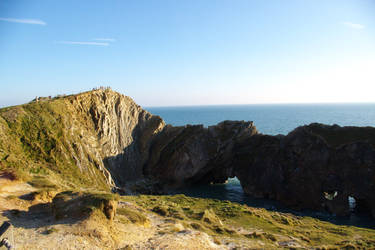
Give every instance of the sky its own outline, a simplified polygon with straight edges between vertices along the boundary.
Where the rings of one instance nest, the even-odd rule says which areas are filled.
[[[114,90],[131,97],[141,106],[165,106],[231,104],[375,102],[375,1],[363,0],[180,0],[66,0],[62,1],[40,0],[0,0],[0,107],[25,103],[39,96],[51,96],[83,92],[99,86],[109,86]]]

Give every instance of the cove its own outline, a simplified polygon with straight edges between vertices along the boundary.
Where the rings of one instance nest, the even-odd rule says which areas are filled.
[[[269,211],[275,211],[285,213],[290,213],[297,216],[307,216],[338,225],[347,225],[375,229],[375,221],[369,214],[356,211],[352,211],[348,216],[337,216],[327,212],[315,211],[306,209],[299,211],[284,206],[279,202],[270,199],[256,198],[250,196],[244,193],[239,180],[236,178],[229,178],[225,184],[203,184],[190,187],[181,188],[171,191],[170,194],[183,194],[190,197],[226,200],[241,204],[245,204],[252,207],[263,208]],[[348,201],[352,203],[352,200]]]

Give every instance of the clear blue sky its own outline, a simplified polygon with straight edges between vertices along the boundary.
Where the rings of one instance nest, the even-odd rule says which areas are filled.
[[[37,96],[77,93],[101,85],[110,86],[115,90],[132,97],[138,104],[146,106],[163,106],[217,104],[277,103],[330,102],[375,102],[375,1],[349,0],[270,0],[266,1],[260,0],[167,0],[151,1],[133,0],[66,0],[62,1],[40,0],[0,0],[0,107],[27,102]]]

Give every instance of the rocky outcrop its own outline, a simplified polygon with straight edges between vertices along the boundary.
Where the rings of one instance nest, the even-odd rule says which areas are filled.
[[[370,211],[375,216],[375,155],[374,142],[375,128],[368,128],[329,126],[320,124],[314,124],[297,128],[286,136],[281,135],[275,136],[259,134],[251,122],[240,122],[226,121],[217,125],[206,128],[200,125],[180,127],[166,126],[163,131],[156,136],[150,148],[150,157],[144,168],[146,176],[156,179],[165,187],[177,187],[193,185],[199,183],[223,183],[230,177],[238,177],[245,193],[254,197],[278,200],[287,206],[299,209],[327,210],[338,215],[347,215],[350,211],[348,200],[349,196],[356,200],[357,209]]]
[[[215,126],[205,128],[201,125],[178,127],[167,126],[157,135],[152,144],[150,150],[150,157],[144,169],[146,175],[157,179],[166,186],[178,187],[191,185],[202,182],[205,183],[223,183],[230,177],[234,177],[232,159],[232,150],[235,142],[248,138],[257,133],[256,129],[252,122],[236,121],[225,121]]]
[[[357,208],[368,210],[375,216],[375,150],[373,146],[373,139],[371,135],[375,132],[375,128],[364,128],[329,126],[318,124],[311,125],[297,128],[286,136],[275,136],[257,135],[241,143],[236,144],[234,151],[235,174],[240,180],[245,193],[258,197],[276,199],[293,208],[305,208],[321,210],[325,209],[339,215],[347,215],[349,211],[348,199],[351,195],[356,201]]]
[[[143,167],[149,156],[148,154],[150,145],[154,136],[164,128],[165,124],[160,117],[152,115],[135,103],[132,99],[128,97],[109,90],[96,90],[76,96],[71,102],[77,113],[87,117],[92,123],[91,128],[94,128],[94,141],[98,142],[95,146],[99,164],[104,163],[105,168],[109,170],[117,185],[122,186],[128,181],[132,181],[138,179],[143,178]]]

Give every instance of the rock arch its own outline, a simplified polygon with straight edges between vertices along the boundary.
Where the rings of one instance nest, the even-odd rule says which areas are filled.
[[[157,135],[150,148],[150,157],[144,167],[145,175],[158,180],[165,187],[169,188],[193,185],[197,183],[224,183],[228,178],[236,176],[240,181],[245,193],[257,197],[275,199],[290,207],[301,209],[305,208],[319,210],[327,210],[338,215],[346,215],[350,213],[348,199],[349,195],[355,198],[359,207],[371,212],[375,217],[375,128],[341,127],[336,125],[330,126],[319,124],[298,127],[287,135],[270,136],[258,133],[252,122],[236,121],[225,121],[215,126],[205,128],[201,125],[180,127],[166,126],[162,132]]]

